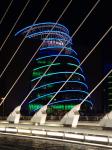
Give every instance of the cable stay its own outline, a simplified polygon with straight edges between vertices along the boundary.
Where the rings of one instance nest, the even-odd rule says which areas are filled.
[[[26,8],[31,0],[28,0],[26,4],[22,10],[16,21],[10,31],[2,44],[0,48],[0,51],[2,51],[2,49],[8,39],[12,32],[18,22],[20,18],[24,12]]]
[[[4,19],[10,8],[13,2],[13,0],[11,0],[11,1],[6,10],[0,21],[0,25],[2,23]]]
[[[11,58],[5,67],[0,75],[0,79],[2,77],[8,67],[11,63],[18,51],[22,45],[30,31],[31,31],[32,27],[31,27],[28,32],[23,39],[16,50]],[[47,1],[43,7],[38,15],[33,23],[34,24],[35,24],[44,10],[50,0],[47,0]]]

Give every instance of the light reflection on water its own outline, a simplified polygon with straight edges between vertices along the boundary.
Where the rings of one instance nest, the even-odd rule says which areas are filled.
[[[88,147],[84,145],[75,144],[60,142],[47,140],[39,139],[26,138],[22,137],[9,136],[5,135],[0,135],[0,150],[106,150],[106,148],[102,149],[104,148],[100,148],[92,147],[88,146]]]

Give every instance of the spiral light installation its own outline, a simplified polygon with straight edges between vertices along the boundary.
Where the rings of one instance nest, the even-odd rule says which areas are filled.
[[[51,66],[47,73],[44,75],[42,79],[37,86],[33,91],[31,95],[31,99],[28,104],[30,111],[35,111],[37,110],[48,102],[58,90],[61,86],[66,80],[69,76],[80,63],[76,50],[72,49],[72,40],[70,36],[69,37],[69,32],[67,28],[59,23],[57,24],[49,22],[45,22],[47,23],[40,23],[33,25],[32,25],[32,28],[29,33],[30,25],[27,27],[17,32],[16,35],[17,36],[26,34],[29,32],[28,36],[25,38],[29,38],[33,43],[33,40],[36,40],[39,45],[39,43],[43,43],[38,53],[34,59],[33,64],[34,67],[32,71],[32,77],[31,82],[32,88],[36,83],[42,76],[48,67]],[[58,113],[70,110],[72,108],[77,104],[81,102],[88,94],[88,86],[87,86],[85,77],[83,71],[84,70],[80,67],[78,70],[72,77],[69,81],[50,104],[48,111],[54,113]],[[90,98],[83,104],[83,110],[86,110],[93,105]],[[52,63],[55,58],[59,53],[63,48],[62,52],[59,56],[54,63]],[[54,24],[55,26],[53,29]]]

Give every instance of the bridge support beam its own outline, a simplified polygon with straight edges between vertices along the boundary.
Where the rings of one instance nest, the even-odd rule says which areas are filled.
[[[105,127],[107,127],[112,128],[112,111],[108,113],[100,120],[100,123],[99,121],[100,126]]]
[[[11,123],[18,124],[19,123],[21,114],[20,115],[21,106],[17,106],[10,114],[7,119],[8,122]]]
[[[43,106],[39,111],[37,111],[31,119],[31,122],[35,124],[36,125],[40,124],[38,125],[44,125],[46,120],[47,115],[46,111],[47,109],[47,105]]]
[[[69,112],[65,114],[63,118],[62,118],[60,122],[62,123],[60,124],[63,124],[65,126],[70,126],[76,128],[77,126],[80,114],[79,115],[80,105],[79,103],[78,105],[74,106]]]

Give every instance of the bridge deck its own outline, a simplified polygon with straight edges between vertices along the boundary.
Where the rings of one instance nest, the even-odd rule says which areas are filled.
[[[46,122],[46,124],[45,125],[37,126],[31,124],[31,122],[27,121],[22,121],[18,124],[10,124],[5,121],[0,121],[0,127],[11,128],[26,129],[35,130],[33,129],[39,130],[54,131],[64,132],[69,133],[75,133],[86,134],[97,135],[104,136],[108,136],[112,137],[112,130],[104,130],[99,126],[98,122],[86,122],[88,121],[79,122],[77,128],[65,127],[59,124],[61,123],[57,121],[58,122],[54,121],[56,122],[50,122],[52,121]]]

